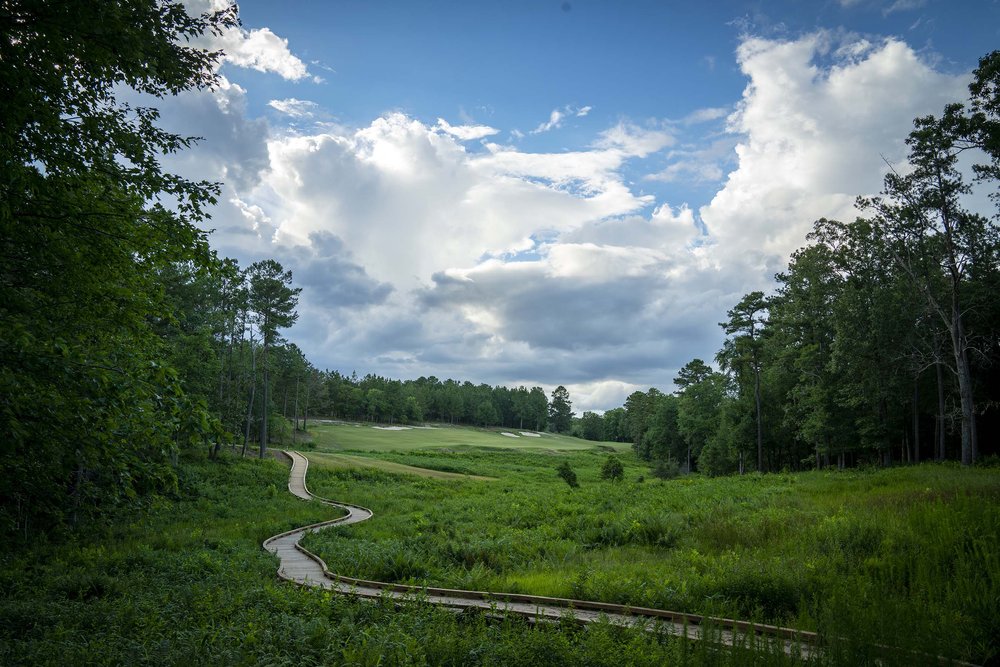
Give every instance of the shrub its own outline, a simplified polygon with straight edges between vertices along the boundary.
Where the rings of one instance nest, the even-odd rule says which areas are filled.
[[[657,478],[662,479],[672,479],[678,477],[680,474],[679,464],[675,461],[670,459],[666,459],[657,462],[656,466],[652,469],[652,475]]]
[[[619,481],[623,479],[624,473],[624,469],[620,460],[616,456],[612,455],[607,458],[602,467],[600,475],[602,479],[606,480]]]
[[[573,471],[568,462],[564,461],[558,466],[557,471],[558,475],[572,488],[575,488],[579,486],[575,472]]]

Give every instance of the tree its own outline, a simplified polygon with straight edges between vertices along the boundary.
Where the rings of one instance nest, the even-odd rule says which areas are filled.
[[[551,393],[551,402],[548,408],[548,417],[553,430],[558,433],[564,433],[570,431],[571,421],[574,414],[571,410],[572,405],[570,399],[569,392],[564,386],[560,385]]]
[[[604,425],[602,416],[590,411],[585,411],[581,419],[581,434],[584,439],[595,441],[600,441],[605,439]]]
[[[736,371],[741,376],[745,376],[747,370],[752,377],[756,422],[757,464],[758,470],[764,471],[762,409],[760,380],[761,374],[761,346],[760,331],[766,321],[767,309],[767,302],[762,292],[754,291],[747,295],[732,309],[727,312],[728,321],[720,324],[726,334],[730,336],[717,358],[722,366]]]
[[[277,329],[290,327],[298,317],[295,308],[301,288],[290,288],[292,280],[291,271],[285,271],[279,262],[272,260],[262,260],[251,265],[248,270],[250,289],[250,305],[256,316],[256,323],[261,334],[263,379],[260,454],[261,459],[265,456],[268,442],[268,423],[270,414],[269,349],[281,340]]]
[[[613,481],[621,481],[624,476],[624,469],[620,460],[615,455],[609,455],[602,466],[601,473],[601,479]]]
[[[681,393],[689,386],[702,381],[711,375],[713,369],[698,358],[694,358],[678,371],[678,376],[674,378],[674,384],[679,388],[677,393]]]
[[[579,484],[575,473],[570,466],[568,462],[564,461],[557,467],[557,474],[572,488],[577,488]]]
[[[110,0],[98,3],[66,3],[8,0],[0,13],[0,292],[0,426],[6,442],[0,457],[0,530],[28,532],[29,525],[54,525],[127,502],[144,490],[170,490],[177,480],[169,464],[179,448],[192,441],[191,425],[208,425],[204,401],[188,399],[154,323],[175,316],[159,282],[159,272],[177,261],[208,267],[213,261],[198,225],[219,191],[213,184],[191,181],[162,171],[159,156],[188,147],[193,140],[157,128],[157,111],[123,104],[116,96],[125,86],[158,97],[213,85],[219,55],[186,45],[199,35],[236,24],[235,7],[192,18],[180,4],[140,0]]]
[[[905,174],[893,172],[887,175],[882,196],[858,199],[859,208],[873,212],[872,225],[882,236],[897,265],[921,294],[949,334],[962,411],[962,463],[968,465],[978,458],[978,443],[970,353],[972,346],[966,321],[969,296],[967,292],[971,269],[983,255],[995,255],[997,246],[996,231],[984,216],[973,213],[962,206],[961,198],[973,192],[971,186],[965,182],[957,166],[962,129],[965,125],[962,104],[948,105],[941,119],[931,116],[915,119],[915,129],[906,140],[910,148],[909,160],[912,170]],[[939,288],[943,273],[944,289]]]
[[[499,419],[496,409],[491,400],[484,400],[475,408],[475,422],[484,427],[493,425],[497,423]]]
[[[534,428],[537,432],[543,430],[546,426],[549,404],[544,391],[541,387],[532,387],[529,393],[528,401],[529,405],[529,417],[535,424]]]
[[[720,414],[725,396],[725,377],[718,373],[711,372],[701,380],[688,385],[681,394],[678,401],[676,422],[678,431],[683,438],[686,445],[686,471],[691,472],[693,459],[697,459],[703,448],[718,429]]]

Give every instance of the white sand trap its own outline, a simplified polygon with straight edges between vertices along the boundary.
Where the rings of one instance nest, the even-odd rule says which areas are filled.
[[[539,434],[530,432],[525,432],[521,431],[520,434],[521,436],[530,437],[541,437]]]
[[[507,432],[501,432],[501,435],[508,437],[514,438],[518,438],[521,437],[513,433]]]
[[[412,430],[412,427],[398,426],[374,426],[373,428],[380,430],[395,431]]]

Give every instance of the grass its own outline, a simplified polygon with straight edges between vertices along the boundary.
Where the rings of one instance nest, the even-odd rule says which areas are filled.
[[[0,559],[0,665],[257,665],[495,665],[762,664],[787,665],[795,662],[783,655],[747,648],[725,649],[602,624],[583,631],[573,624],[539,624],[536,628],[517,618],[497,620],[477,611],[454,615],[416,600],[404,603],[356,601],[348,597],[284,584],[275,578],[276,560],[259,546],[265,537],[298,525],[329,518],[329,508],[297,500],[285,491],[288,469],[274,461],[230,460],[220,463],[188,461],[181,465],[181,494],[121,513],[111,523],[51,541],[38,534],[30,544],[5,543]],[[339,482],[333,471],[317,469],[310,472],[310,482],[325,487]],[[444,483],[407,475],[420,483]]]
[[[364,524],[309,536],[307,543],[334,571],[357,577],[407,583],[573,597],[757,620],[819,631],[831,638],[833,654],[848,664],[865,660],[873,645],[900,646],[923,653],[979,661],[997,655],[1000,626],[1000,475],[997,470],[931,464],[913,468],[772,475],[717,479],[693,477],[669,481],[637,481],[649,471],[625,453],[626,482],[600,482],[599,471],[607,452],[469,449],[463,450],[380,451],[378,458],[429,469],[462,469],[499,478],[494,484],[403,477],[372,469],[334,472],[322,485],[311,484],[318,494],[370,506],[377,516]],[[573,491],[554,474],[557,462],[570,461],[582,485]],[[882,656],[883,664],[912,664],[913,653]]]
[[[919,665],[938,655],[980,663],[996,660],[1000,633],[1000,469],[933,464],[897,469],[649,480],[648,469],[627,452],[618,452],[626,470],[624,482],[601,481],[598,473],[609,452],[585,442],[572,449],[453,445],[393,450],[389,443],[409,431],[373,431],[375,451],[328,451],[317,436],[308,485],[319,495],[372,507],[372,521],[310,535],[307,543],[338,573],[383,580],[575,597],[774,622],[821,632],[827,643],[821,665]],[[367,603],[277,582],[275,559],[259,547],[266,536],[336,515],[329,508],[295,499],[286,491],[287,469],[276,462],[228,459],[218,464],[194,459],[181,464],[181,494],[133,508],[86,532],[5,545],[0,555],[0,664],[445,664],[458,665],[793,664],[797,661],[759,646],[727,648],[601,625],[583,630],[572,624],[538,625],[471,612],[457,615],[420,603]],[[577,472],[581,487],[571,490],[555,473],[564,460]],[[487,484],[466,475],[496,477]]]
[[[468,479],[482,481],[493,481],[495,478],[444,471],[412,466],[385,460],[368,457],[320,452],[310,452],[306,454],[312,467],[335,470],[358,468],[372,468],[386,472],[403,475],[411,475],[441,480]]]
[[[584,451],[600,446],[622,451],[628,451],[628,444],[607,442],[597,443],[559,434],[537,433],[538,437],[522,436],[515,438],[501,435],[505,432],[517,435],[522,431],[518,429],[481,429],[440,425],[427,428],[410,428],[406,430],[384,430],[371,425],[329,422],[315,422],[309,427],[313,443],[317,449],[328,451],[394,452],[446,448],[488,447],[510,449],[567,451]],[[525,433],[536,433],[525,429]]]

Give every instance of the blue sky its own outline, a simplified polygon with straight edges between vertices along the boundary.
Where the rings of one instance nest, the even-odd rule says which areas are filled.
[[[631,391],[656,386],[669,391],[676,369],[695,356],[710,360],[722,341],[718,323],[745,291],[767,287],[818,216],[852,218],[854,195],[878,192],[888,159],[902,168],[911,119],[962,98],[976,59],[1000,44],[1000,4],[994,1],[834,0],[823,2],[579,2],[240,2],[243,27],[204,43],[227,52],[218,89],[161,102],[168,126],[206,138],[197,148],[170,161],[181,173],[225,181],[224,197],[212,219],[216,249],[247,263],[266,255],[280,259],[304,288],[298,325],[288,333],[318,367],[407,378],[428,375],[516,385],[569,386],[577,411],[617,407]],[[215,0],[192,0],[199,11]]]

